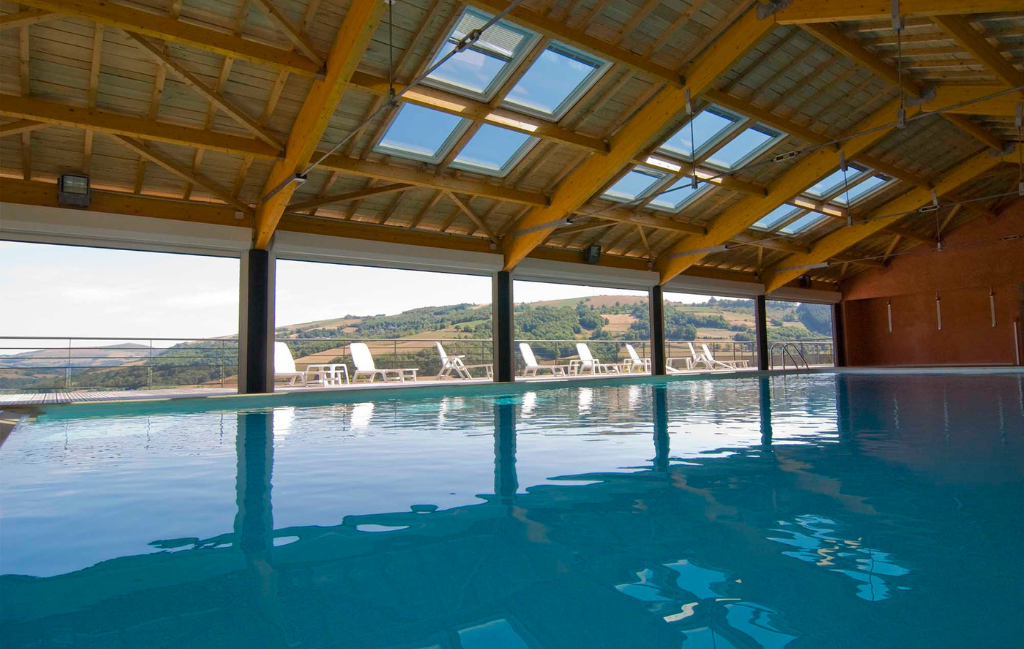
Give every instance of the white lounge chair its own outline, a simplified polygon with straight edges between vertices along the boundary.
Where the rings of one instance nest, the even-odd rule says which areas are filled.
[[[723,361],[715,359],[707,344],[702,343],[702,347],[705,357],[712,367],[718,366],[730,369],[735,369],[748,366],[748,361],[744,360],[734,361]]]
[[[289,386],[295,385],[297,380],[301,381],[301,385],[305,386],[307,383],[307,377],[306,372],[297,371],[293,358],[289,349],[285,342],[275,342],[274,347],[274,374],[275,380],[282,379],[289,379]]]
[[[651,372],[651,360],[648,358],[641,358],[635,349],[633,345],[627,343],[625,346],[630,358],[622,363],[622,367],[625,372],[630,373],[636,370],[643,372]]]
[[[368,376],[371,384],[379,375],[383,381],[393,380],[406,383],[406,380],[417,381],[418,368],[388,369],[379,369],[375,367],[373,357],[365,343],[350,343],[349,348],[355,370],[351,382],[357,382],[360,376]]]
[[[576,346],[579,357],[579,360],[573,360],[570,364],[570,374],[578,375],[587,372],[595,375],[601,373],[619,373],[619,368],[618,364],[608,363],[601,363],[599,359],[595,358],[586,343],[577,343]]]
[[[537,361],[532,349],[528,343],[521,342],[519,346],[521,355],[522,355],[526,366],[523,373],[523,377],[530,376],[536,376],[540,370],[550,370],[554,376],[565,376],[569,366],[565,365],[540,365]]]
[[[451,377],[453,372],[463,379],[473,379],[470,369],[484,368],[489,379],[493,377],[493,364],[465,365],[463,355],[453,356],[448,355],[440,342],[435,342],[436,347],[442,362],[439,372],[436,377],[438,380]]]
[[[688,369],[696,369],[699,364],[703,363],[707,369],[711,370],[715,369],[712,362],[708,360],[704,354],[697,352],[692,342],[687,342],[691,354],[691,358],[688,362]]]

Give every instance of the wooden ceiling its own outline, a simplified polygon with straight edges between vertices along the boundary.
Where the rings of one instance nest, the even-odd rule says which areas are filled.
[[[540,35],[537,54],[553,39],[611,63],[599,80],[556,123],[428,86],[418,86],[401,100],[466,117],[474,124],[437,165],[374,152],[393,115],[386,109],[390,52],[398,91],[426,69],[466,5],[493,14],[509,6],[504,0],[396,0],[389,15],[380,0],[155,0],[112,3],[101,0],[27,0],[20,5],[0,2],[0,57],[0,201],[51,204],[52,185],[62,173],[87,173],[107,204],[131,214],[203,220],[211,204],[229,207],[233,224],[253,228],[255,245],[266,246],[276,228],[466,249],[501,250],[510,269],[525,256],[574,259],[584,246],[600,245],[607,263],[659,270],[664,282],[680,272],[727,271],[763,281],[773,290],[804,275],[830,283],[917,247],[928,246],[969,219],[991,217],[1018,187],[1015,112],[1024,92],[1003,92],[1024,85],[1024,12],[1014,0],[974,0],[965,16],[949,1],[902,0],[900,11],[906,27],[896,39],[888,1],[794,0],[784,9],[736,0],[524,0],[505,19]],[[603,200],[602,192],[688,121],[687,95],[694,113],[712,104],[787,134],[738,170],[724,175],[677,213]],[[897,180],[851,208],[818,226],[789,237],[751,229],[750,225],[838,168],[842,159],[866,165]],[[539,138],[537,144],[501,179],[454,168],[449,164],[482,124],[510,126]],[[267,201],[260,199],[356,130],[356,134],[299,183],[291,183]],[[527,69],[529,57],[497,93],[503,97]],[[901,87],[909,122],[895,128]],[[933,188],[943,203],[938,211],[906,213],[933,203]],[[940,115],[927,112],[1001,93]],[[698,176],[717,173],[705,164],[709,152],[697,158]],[[679,163],[673,180],[693,174],[692,164]],[[771,162],[786,151],[798,155]]]

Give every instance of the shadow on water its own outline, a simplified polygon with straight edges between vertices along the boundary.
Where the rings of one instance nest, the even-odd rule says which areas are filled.
[[[807,381],[763,377],[735,382],[743,398],[757,406],[739,412],[693,385],[681,391],[662,384],[629,393],[629,406],[653,436],[653,458],[627,471],[588,471],[584,448],[574,460],[585,471],[555,477],[551,483],[521,486],[516,453],[538,433],[524,424],[544,406],[527,392],[493,398],[493,493],[479,495],[480,502],[446,509],[414,504],[409,510],[345,516],[341,525],[274,528],[275,411],[236,413],[236,510],[232,532],[213,537],[154,541],[155,553],[112,558],[81,570],[45,578],[2,575],[3,647],[60,646],[119,647],[383,647],[398,649],[726,648],[841,647],[1010,646],[1024,635],[1019,615],[1022,541],[1020,511],[1000,511],[990,500],[1021,497],[1022,400],[1021,381],[988,384],[988,396],[972,395],[974,424],[956,409],[968,403],[949,386],[827,377]],[[567,389],[580,417],[599,417],[608,392],[597,391],[584,399]],[[749,437],[691,452],[698,434],[718,435],[730,427]],[[388,413],[366,408],[350,413],[352,430],[373,430]],[[699,402],[712,404],[713,413],[697,420],[686,413]],[[459,415],[448,402],[436,406],[439,421]],[[994,406],[980,416],[981,400]]]

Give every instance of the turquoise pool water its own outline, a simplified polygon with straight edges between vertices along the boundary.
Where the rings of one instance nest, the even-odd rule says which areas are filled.
[[[713,648],[1024,647],[1024,378],[1021,374],[865,375],[810,374],[768,378],[625,382],[577,387],[518,386],[503,392],[490,386],[415,393],[404,399],[346,393],[344,399],[240,410],[210,404],[55,409],[14,431],[0,451],[0,647],[361,647],[411,649]]]

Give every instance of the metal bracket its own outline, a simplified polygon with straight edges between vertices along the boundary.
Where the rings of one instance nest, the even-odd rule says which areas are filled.
[[[791,0],[776,0],[772,2],[762,3],[758,3],[757,8],[757,18],[760,20],[764,20],[772,16],[778,12],[786,8],[791,4]]]
[[[936,91],[935,87],[930,87],[923,90],[919,96],[915,96],[905,97],[904,101],[904,105],[908,107],[916,107],[936,98]]]

